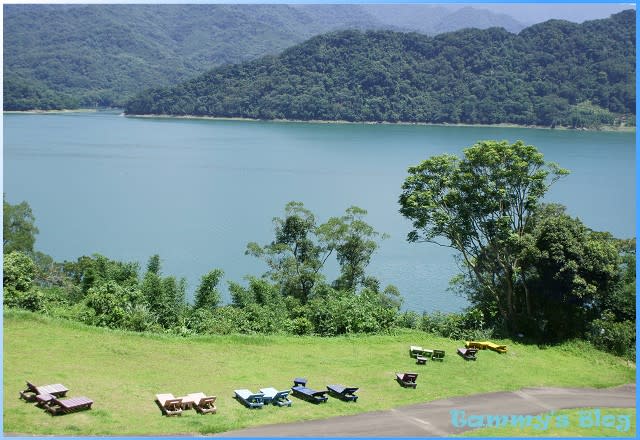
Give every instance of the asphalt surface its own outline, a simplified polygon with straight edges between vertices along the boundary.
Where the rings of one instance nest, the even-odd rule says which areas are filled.
[[[583,388],[526,388],[513,392],[498,392],[445,399],[388,410],[326,419],[293,423],[269,425],[217,434],[218,437],[438,437],[461,433],[472,428],[468,426],[471,421],[473,425],[481,419],[477,416],[493,415],[498,416],[536,415],[561,409],[580,408],[600,408],[602,416],[606,414],[606,408],[636,408],[636,384],[629,384],[613,388],[601,389]],[[530,423],[538,423],[539,428],[544,430],[543,419],[533,418]],[[547,420],[552,427],[555,422]],[[302,402],[298,404],[310,404]]]

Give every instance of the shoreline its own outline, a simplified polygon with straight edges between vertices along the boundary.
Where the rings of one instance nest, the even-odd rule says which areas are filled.
[[[124,117],[131,118],[166,119],[202,120],[223,121],[260,122],[287,123],[330,124],[375,125],[423,126],[446,127],[470,127],[493,128],[510,128],[527,129],[579,131],[608,132],[629,132],[633,133],[637,130],[635,126],[626,126],[622,127],[612,126],[603,126],[599,128],[574,128],[561,126],[552,128],[550,127],[531,125],[521,125],[510,123],[488,124],[452,123],[407,122],[403,121],[394,122],[384,121],[379,122],[375,121],[357,121],[335,120],[307,120],[285,119],[262,119],[239,117],[223,117],[207,116],[185,115],[130,115],[124,114]]]
[[[223,121],[260,122],[285,123],[331,124],[376,125],[422,126],[447,127],[469,127],[492,128],[507,128],[553,130],[572,131],[607,132],[616,132],[635,133],[637,127],[633,126],[603,126],[599,128],[574,128],[562,126],[554,127],[531,125],[522,125],[510,123],[487,124],[453,123],[410,122],[404,121],[393,122],[385,121],[358,121],[336,120],[308,120],[286,119],[261,119],[241,117],[228,117],[185,115],[155,115],[151,114],[141,115],[127,115],[122,111],[123,116],[129,118],[168,119],[202,120]],[[3,111],[3,114],[52,114],[75,113],[97,113],[103,111],[117,111],[123,109],[115,108],[96,109],[84,108],[83,109],[43,110]]]
[[[21,111],[17,110],[3,110],[3,114],[50,114],[73,113],[85,113],[98,112],[101,110],[96,109],[85,108],[81,109],[72,109],[50,110],[25,110]]]

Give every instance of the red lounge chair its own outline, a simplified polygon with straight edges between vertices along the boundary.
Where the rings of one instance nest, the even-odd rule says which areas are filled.
[[[48,403],[43,403],[45,410],[49,412],[52,416],[56,415],[69,413],[71,412],[90,409],[93,402],[92,400],[84,396],[65,399],[61,400],[51,396],[51,399],[46,402]],[[43,399],[40,397],[39,401]]]
[[[418,374],[416,373],[396,373],[396,379],[400,384],[401,386],[406,387],[416,388],[417,385],[416,382]]]
[[[26,389],[20,392],[20,397],[29,402],[33,402],[36,401],[36,396],[41,395],[50,395],[56,397],[64,397],[69,390],[65,386],[61,384],[52,384],[48,385],[36,386],[31,383],[27,381],[26,384]]]
[[[476,354],[478,350],[474,348],[458,348],[457,351],[459,355],[463,357],[463,359],[468,360],[476,360]]]

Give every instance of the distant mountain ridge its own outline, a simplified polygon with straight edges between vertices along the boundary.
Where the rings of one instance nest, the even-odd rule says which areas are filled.
[[[4,110],[47,109],[104,106],[120,106],[135,93],[149,87],[170,85],[186,80],[217,66],[241,62],[269,54],[276,54],[315,35],[342,29],[391,29],[399,31],[415,31],[432,34],[464,27],[483,27],[502,26],[514,33],[524,27],[509,17],[477,9],[456,11],[432,5],[206,5],[143,5],[27,5],[12,4],[3,6],[4,16]]]
[[[493,124],[510,123],[529,125],[586,127],[632,120],[626,116],[635,114],[635,11],[628,10],[605,19],[589,21],[579,24],[561,20],[552,20],[526,28],[516,35],[501,28],[467,29],[431,37],[415,33],[401,33],[389,31],[343,31],[318,36],[279,54],[240,64],[221,67],[174,87],[147,90],[128,102],[125,109],[127,114],[188,115],[269,119],[324,120]]]

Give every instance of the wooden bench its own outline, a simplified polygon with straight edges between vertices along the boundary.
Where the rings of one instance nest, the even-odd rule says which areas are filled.
[[[37,400],[36,397],[39,395],[50,395],[54,397],[64,397],[69,390],[65,386],[61,384],[52,384],[40,386],[33,385],[33,384],[27,381],[26,384],[26,389],[20,392],[20,397],[29,402],[33,402]]]
[[[75,397],[61,400],[56,398],[51,399],[44,407],[51,415],[55,415],[64,414],[72,412],[91,409],[93,401],[85,396]]]

